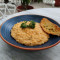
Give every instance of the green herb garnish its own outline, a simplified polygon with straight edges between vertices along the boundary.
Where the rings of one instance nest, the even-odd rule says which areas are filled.
[[[34,27],[35,29],[35,22],[34,21],[30,21],[31,23],[30,22],[29,27],[33,29]]]
[[[27,27],[26,23],[22,23],[21,26],[21,28],[26,28]]]
[[[25,22],[21,24],[21,28],[27,28],[28,27],[33,29],[34,27],[35,29],[35,22],[34,21],[30,21],[30,24],[28,25],[26,25],[27,21],[23,21]]]

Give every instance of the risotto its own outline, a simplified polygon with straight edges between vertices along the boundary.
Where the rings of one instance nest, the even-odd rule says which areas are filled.
[[[37,23],[35,23],[35,28],[34,29],[28,28],[22,28],[20,27],[21,25],[24,21],[22,21],[20,22],[16,24],[15,24],[11,30],[11,35],[17,42],[28,46],[32,46],[39,45],[43,44],[48,41],[49,35],[43,31],[41,27],[40,28],[40,23],[35,22]],[[30,23],[29,20],[26,24],[28,25]]]

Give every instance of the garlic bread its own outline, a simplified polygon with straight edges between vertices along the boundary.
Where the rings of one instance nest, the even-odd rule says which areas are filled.
[[[43,18],[40,23],[41,26],[44,31],[49,34],[60,36],[60,27],[50,21],[46,18]]]

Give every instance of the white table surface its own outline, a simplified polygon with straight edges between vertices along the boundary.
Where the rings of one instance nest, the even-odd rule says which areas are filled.
[[[15,48],[7,44],[0,38],[0,60],[60,60],[60,44],[56,45],[56,46],[45,50],[35,51],[27,51]],[[16,16],[26,14],[32,14],[43,15],[51,18],[55,20],[59,23],[60,23],[60,8],[39,8],[41,9],[37,9],[29,10],[21,12],[8,16],[8,17],[1,20],[0,21],[0,26],[1,24],[1,23],[10,18]]]

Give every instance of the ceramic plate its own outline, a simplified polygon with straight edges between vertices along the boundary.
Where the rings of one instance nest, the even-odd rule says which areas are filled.
[[[56,36],[50,35],[50,37],[48,41],[49,42],[44,43],[46,44],[35,46],[26,46],[17,42],[12,38],[10,34],[12,33],[10,32],[12,28],[14,25],[15,24],[18,22],[23,21],[27,20],[26,21],[34,20],[36,22],[40,23],[40,22],[42,18],[46,18],[50,20],[52,22],[56,24],[60,27],[60,26],[57,22],[52,19],[45,16],[35,15],[22,15],[20,16],[16,16],[8,20],[2,24],[1,29],[1,35],[0,33],[2,40],[3,38],[3,42],[4,41],[8,44],[17,48],[27,50],[39,50],[49,48],[54,46],[58,44],[60,42],[59,38],[60,40],[60,37]]]

